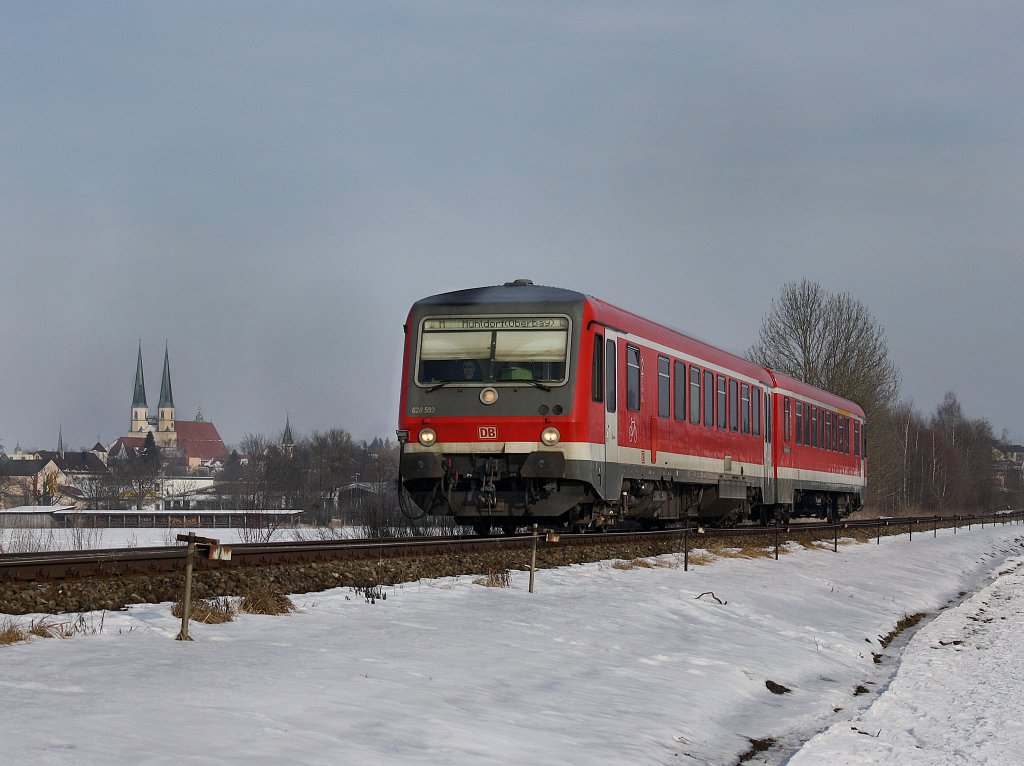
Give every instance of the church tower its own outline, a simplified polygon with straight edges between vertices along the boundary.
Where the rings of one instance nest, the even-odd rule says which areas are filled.
[[[169,368],[169,356],[167,347],[165,344],[165,355],[159,403],[158,402],[157,435],[167,434],[166,438],[158,440],[158,443],[176,442],[175,431],[175,411],[173,400]]]
[[[148,407],[146,399],[141,348],[141,340],[139,346],[132,410],[130,431],[132,434],[148,431]]]

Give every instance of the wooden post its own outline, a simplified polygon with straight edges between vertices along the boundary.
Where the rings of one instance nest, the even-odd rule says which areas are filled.
[[[775,554],[775,560],[778,561],[779,559],[779,533],[780,519],[776,518],[775,528],[774,532]]]
[[[536,562],[536,556],[538,540],[538,526],[535,522],[533,525],[533,532],[532,547],[530,571],[529,588],[530,594],[534,593]]]
[[[189,532],[186,557],[185,584],[184,598],[182,604],[182,619],[181,628],[176,640],[191,640],[188,634],[191,606],[192,575],[196,546],[196,536],[194,532]]]
[[[878,517],[877,520],[876,545],[880,545],[880,541],[881,521],[881,517]]]

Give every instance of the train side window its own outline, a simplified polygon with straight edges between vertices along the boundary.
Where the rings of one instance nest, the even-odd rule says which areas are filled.
[[[701,417],[701,371],[698,367],[691,365],[689,369],[690,383],[689,401],[690,421],[693,424],[699,424]]]
[[[733,379],[729,379],[729,387],[730,431],[739,432],[739,407],[738,382]]]
[[[866,423],[864,423],[861,430],[862,446],[862,456],[866,459],[868,456],[868,448],[867,427]]]
[[[721,375],[716,375],[717,391],[717,411],[718,417],[717,424],[719,429],[726,429],[728,424],[727,397],[727,382],[725,377]]]
[[[832,412],[825,412],[824,437],[823,445],[826,450],[831,450],[832,446],[831,440],[832,434]]]
[[[791,435],[790,428],[790,424],[791,420],[790,416],[791,404],[789,397],[784,397],[783,417],[784,419],[784,441],[788,443]],[[797,404],[797,411],[798,413],[796,422],[797,426],[797,440],[799,443],[799,426],[800,422],[799,417],[799,401]]]
[[[761,436],[761,390],[758,386],[753,386],[751,392],[752,414],[752,434],[756,436]]]
[[[715,395],[714,376],[711,371],[705,370],[703,382],[704,412],[704,425],[710,427],[714,427],[715,423],[715,417],[714,413],[715,405]]]
[[[606,344],[605,367],[605,393],[606,409],[608,413],[616,413],[617,392],[616,369],[616,345],[614,340],[609,339]]]
[[[685,422],[687,415],[685,396],[688,383],[685,363],[676,360],[674,364],[674,394],[675,398],[674,407],[675,420],[681,422]]]
[[[659,355],[658,360],[658,413],[659,417],[668,418],[670,414],[670,397],[671,393],[670,362],[668,358]]]
[[[628,345],[626,347],[626,373],[627,377],[626,382],[627,389],[626,396],[626,401],[627,409],[635,412],[640,410],[641,397],[640,384],[641,377],[640,372],[640,348]]]
[[[809,404],[805,404],[804,411],[804,435],[803,444],[806,446],[812,446],[811,433],[812,433],[811,422],[811,413],[812,409]]]
[[[795,440],[798,445],[802,445],[804,443],[803,434],[803,404],[800,400],[795,403],[795,426],[796,438]]]
[[[860,424],[858,421],[854,421],[853,433],[854,455],[859,458],[860,455]]]
[[[595,402],[602,402],[604,398],[604,371],[603,358],[604,340],[602,335],[599,334],[594,336],[592,371],[592,400]]]
[[[750,386],[746,383],[740,384],[741,400],[741,432],[747,434],[751,434],[751,399]]]
[[[818,410],[818,445],[822,448],[827,448],[825,440],[825,414],[823,410]]]
[[[808,442],[809,446],[818,447],[817,434],[817,409],[811,405],[810,410],[810,441]]]

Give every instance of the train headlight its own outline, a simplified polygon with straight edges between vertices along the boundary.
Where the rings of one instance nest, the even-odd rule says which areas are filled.
[[[498,399],[498,393],[496,389],[488,387],[481,390],[479,397],[481,402],[485,405],[493,405]]]
[[[424,428],[419,432],[418,439],[422,446],[429,447],[435,444],[437,439],[436,432],[430,428]]]
[[[546,427],[541,434],[541,442],[546,446],[554,446],[558,444],[560,440],[560,434],[557,428],[551,427]]]

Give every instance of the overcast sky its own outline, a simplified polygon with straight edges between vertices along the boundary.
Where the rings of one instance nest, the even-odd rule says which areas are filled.
[[[55,448],[60,426],[68,448],[109,442],[128,431],[137,351],[141,340],[151,409],[155,410],[166,341],[178,418],[192,419],[199,407],[230,445],[249,433],[279,435],[288,416],[296,436],[340,426],[360,439],[395,435],[404,319],[414,300],[439,292],[524,278],[590,293],[738,353],[746,352],[783,284],[806,277],[861,301],[886,329],[892,358],[902,371],[902,396],[929,415],[947,391],[955,391],[967,413],[1024,442],[1024,311],[1024,6],[1017,2],[485,2],[56,2],[0,0],[0,441],[6,449]]]

